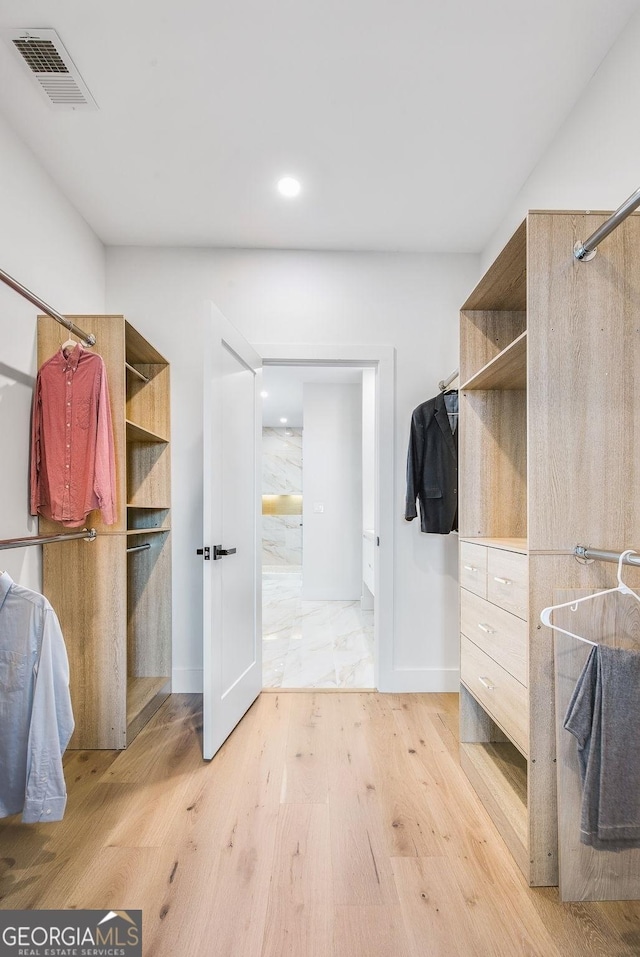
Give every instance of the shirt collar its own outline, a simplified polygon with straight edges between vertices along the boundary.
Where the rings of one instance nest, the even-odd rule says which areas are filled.
[[[83,352],[85,351],[80,343],[77,343],[67,357],[61,349],[60,353],[63,363],[63,371],[65,372],[69,370],[75,373],[80,358]]]
[[[0,609],[1,609],[11,587],[14,583],[8,573],[6,571],[0,575]]]

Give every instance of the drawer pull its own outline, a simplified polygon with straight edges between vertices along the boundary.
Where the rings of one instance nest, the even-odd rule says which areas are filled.
[[[479,680],[482,685],[488,690],[495,690],[495,686],[494,685],[490,683],[489,679],[486,678],[482,676],[479,676]]]
[[[478,628],[482,630],[484,632],[488,634],[495,634],[495,630],[490,627],[487,625],[482,623],[478,623]]]
[[[495,576],[494,575],[494,580],[497,582],[507,585],[511,585],[513,583],[512,581],[508,579]]]
[[[469,565],[466,564],[463,566],[465,570],[467,570],[471,572],[477,572],[479,568]]]

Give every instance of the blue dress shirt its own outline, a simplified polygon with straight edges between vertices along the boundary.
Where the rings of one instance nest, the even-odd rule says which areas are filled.
[[[66,791],[62,763],[62,757],[74,728],[69,688],[69,669],[66,649],[57,616],[47,599],[41,595],[14,583],[6,572],[0,575],[0,818],[20,812],[24,823],[62,820],[66,804]]]

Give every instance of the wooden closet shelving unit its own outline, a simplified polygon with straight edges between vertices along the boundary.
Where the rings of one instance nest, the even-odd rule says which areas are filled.
[[[609,213],[531,211],[463,305],[460,317],[460,417],[459,452],[461,627],[460,761],[530,885],[553,885],[558,883],[553,637],[539,622],[540,610],[554,602],[554,589],[597,588],[615,585],[615,569],[600,562],[585,567],[573,557],[574,545],[588,543],[617,550],[640,541],[639,461],[633,446],[638,427],[634,389],[640,378],[640,216],[632,215],[602,243],[593,262],[578,262],[573,255],[574,244],[591,234]]]
[[[76,725],[70,748],[125,748],[170,692],[171,646],[170,373],[168,361],[122,316],[74,316],[69,318],[96,336],[95,352],[103,357],[107,371],[115,447],[117,521],[105,527],[97,510],[89,514],[86,524],[99,532],[95,542],[71,541],[62,553],[53,545],[43,547],[43,590],[59,616],[69,656],[72,700]],[[60,348],[60,327],[49,316],[38,319],[38,362],[39,366]],[[60,525],[40,518],[40,533],[51,534],[62,530]],[[151,547],[127,554],[127,547],[146,543]]]

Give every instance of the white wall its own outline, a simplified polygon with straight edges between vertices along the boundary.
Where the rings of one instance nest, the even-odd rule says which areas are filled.
[[[2,224],[0,231],[0,267],[58,311],[64,313],[99,313],[104,311],[105,289],[105,262],[104,247],[43,171],[26,147],[0,117],[0,205]],[[2,464],[0,468],[0,540],[37,534],[37,519],[30,519],[28,497],[28,466],[31,399],[36,372],[36,319],[39,310],[0,282],[0,435],[2,443]],[[38,591],[41,587],[40,548],[4,550],[0,557],[0,569],[8,571],[14,580]],[[67,331],[59,325],[63,342],[67,337]]]
[[[392,690],[457,690],[458,659],[457,536],[432,536],[421,533],[417,524],[404,522],[405,467],[410,416],[414,407],[437,392],[437,383],[458,365],[458,309],[474,284],[479,269],[477,256],[373,254],[186,249],[111,248],[107,250],[107,310],[122,311],[172,361],[174,620],[174,677],[176,690],[198,689],[201,681],[201,560],[194,554],[202,539],[201,419],[202,389],[200,333],[207,298],[213,300],[250,342],[329,344],[342,343],[395,345],[397,351],[396,447],[380,450],[395,461],[396,483],[394,563],[395,613]]]
[[[633,192],[640,187],[640,126],[635,112],[640,81],[640,12],[634,16],[618,39],[584,91],[581,97],[514,200],[505,203],[506,215],[483,252],[482,271],[490,264],[530,209],[614,210]]]
[[[303,600],[358,600],[361,594],[362,564],[362,391],[360,385],[304,383],[303,390],[304,424],[303,435],[303,522],[304,536],[303,559]]]

